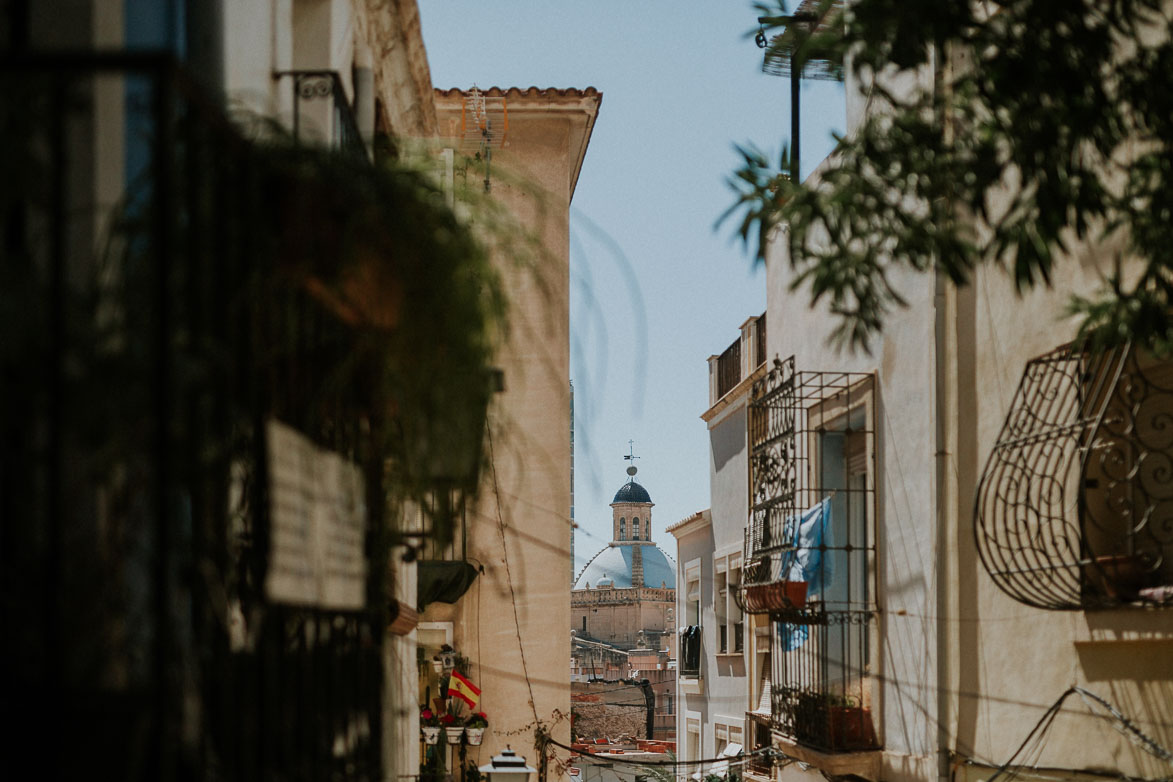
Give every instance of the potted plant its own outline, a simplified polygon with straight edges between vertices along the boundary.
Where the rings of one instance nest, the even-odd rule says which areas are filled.
[[[1152,568],[1146,556],[1140,553],[1095,556],[1092,561],[1084,564],[1085,581],[1096,593],[1109,599],[1124,602],[1136,600],[1141,589],[1147,586],[1152,573]]]
[[[448,744],[455,745],[460,744],[462,740],[465,728],[457,716],[453,712],[448,712],[441,717],[441,725],[443,726]]]
[[[477,712],[470,715],[465,722],[465,733],[469,745],[477,746],[482,743],[484,733],[488,723],[486,714],[482,712]]]
[[[828,719],[830,746],[834,749],[850,749],[859,750],[872,749],[877,746],[875,731],[870,711],[857,703],[853,698],[845,696],[830,696],[828,708]]]
[[[424,737],[425,743],[430,745],[438,743],[440,731],[440,719],[431,709],[424,707],[420,712],[420,721],[421,731]]]
[[[796,695],[793,714],[795,737],[804,745],[835,751],[875,749],[878,744],[870,710],[860,705],[855,698],[833,693],[801,692]]]

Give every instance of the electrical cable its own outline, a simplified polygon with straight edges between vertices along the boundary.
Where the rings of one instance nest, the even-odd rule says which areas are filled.
[[[542,722],[537,712],[536,701],[526,660],[524,645],[521,633],[517,598],[508,557],[508,544],[505,532],[505,525],[502,511],[492,432],[492,427],[486,427],[486,432],[494,491],[497,520],[503,551],[503,558],[509,590],[522,669],[529,695],[529,702],[535,721],[540,729]]]
[[[624,758],[620,755],[611,756],[599,761],[609,763],[618,762],[644,766],[684,768],[683,767],[710,765],[723,762],[731,765],[747,763],[750,758],[762,756],[785,755],[770,747],[763,747],[736,757],[725,756],[687,761],[676,760],[658,761],[650,761]],[[562,743],[546,736],[546,743],[574,753],[588,759],[598,757]]]

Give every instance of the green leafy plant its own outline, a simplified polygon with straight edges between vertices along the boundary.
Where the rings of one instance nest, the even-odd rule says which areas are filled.
[[[834,49],[825,34],[839,36],[838,52],[849,51],[870,109],[810,184],[785,177],[787,154],[776,167],[757,148],[740,148],[742,164],[730,180],[738,198],[725,217],[740,215],[737,232],[758,260],[764,260],[772,229],[785,223],[794,288],[808,290],[812,305],[825,305],[839,320],[832,339],[842,346],[866,347],[892,311],[907,302],[893,279],[897,270],[936,271],[958,285],[968,284],[979,265],[1003,266],[1021,291],[1053,282],[1058,259],[1088,245],[1107,262],[1098,294],[1070,299],[1068,313],[1081,319],[1081,334],[1105,346],[1133,339],[1166,351],[1173,337],[1173,170],[1173,92],[1169,88],[1173,62],[1173,38],[1149,33],[1167,28],[1166,9],[1156,0],[995,2],[981,6],[920,0],[858,0],[847,14],[819,26],[817,49]],[[876,73],[908,76],[931,70],[933,86],[908,95],[886,88],[900,79],[873,79]],[[785,3],[758,8],[784,15]],[[803,36],[801,25],[785,34]]]

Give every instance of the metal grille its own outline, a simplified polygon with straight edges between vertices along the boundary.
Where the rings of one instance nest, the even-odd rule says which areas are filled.
[[[736,386],[741,381],[741,340],[737,339],[719,356],[717,365],[718,373],[718,389],[717,393],[718,399],[724,396]]]
[[[754,383],[749,406],[751,518],[745,534],[745,562],[741,601],[749,609],[771,615],[771,710],[774,726],[801,743],[827,750],[863,749],[878,745],[878,727],[871,721],[874,686],[876,587],[874,375],[866,373],[796,371],[793,358],[776,362],[769,373]]]
[[[0,195],[0,231],[5,243],[0,297],[7,329],[1,353],[0,466],[0,622],[9,632],[0,650],[0,700],[15,742],[41,778],[68,778],[94,773],[121,779],[381,779],[382,609],[384,555],[378,555],[382,512],[381,459],[373,452],[369,403],[354,386],[325,384],[349,330],[312,298],[277,282],[270,264],[280,236],[270,197],[285,185],[168,56],[125,54],[2,58],[0,68],[5,94],[0,123],[10,163]],[[263,588],[269,563],[268,464],[263,426],[276,417],[364,469],[366,485],[367,610],[337,611],[274,603]]]
[[[1166,601],[1173,578],[1173,430],[1167,425],[1173,413],[1173,365],[1144,356],[1131,346],[1097,353],[1075,345],[1065,345],[1028,363],[977,490],[974,533],[982,563],[1000,588],[1014,599],[1035,607],[1064,610]]]

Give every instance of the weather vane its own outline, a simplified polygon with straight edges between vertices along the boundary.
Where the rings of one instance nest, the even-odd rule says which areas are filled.
[[[633,446],[634,441],[629,439],[629,454],[623,457],[623,458],[631,463],[626,470],[627,474],[633,478],[637,473],[638,471],[634,464],[634,460],[641,457],[634,455]]]

